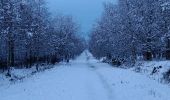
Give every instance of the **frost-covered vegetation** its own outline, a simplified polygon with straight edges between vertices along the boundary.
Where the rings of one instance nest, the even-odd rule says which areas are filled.
[[[14,73],[18,76],[28,76],[26,78],[20,81],[10,82],[4,77],[0,75],[0,94],[1,100],[169,100],[170,96],[170,87],[160,83],[157,81],[151,79],[145,75],[139,74],[129,69],[114,68],[108,64],[97,61],[88,51],[83,53],[76,59],[72,61],[68,64],[63,64],[57,65],[52,69],[33,75],[35,76],[28,77],[29,74],[31,70],[25,69],[27,70],[15,70],[11,72]],[[147,64],[148,63],[143,62],[142,64],[147,66],[148,65],[151,67],[161,65],[167,65],[166,62],[161,62],[158,64],[154,62]]]
[[[46,4],[45,0],[1,0],[0,3],[0,69],[9,69],[16,66],[20,68],[23,67],[28,67],[28,68],[35,64],[36,64],[38,71],[39,67],[38,69],[40,63],[53,64],[64,60],[68,61],[78,55],[84,50],[85,46],[84,47],[85,40],[78,35],[80,31],[79,29],[79,25],[75,23],[75,22],[71,16],[67,16],[59,14],[59,15],[54,16],[50,15],[50,14],[46,6]]]
[[[91,32],[90,47],[89,46],[90,50],[95,57],[99,59],[105,57],[105,59],[119,64],[123,62],[127,62],[132,64],[134,65],[137,60],[151,60],[158,59],[156,60],[165,59],[170,59],[170,30],[169,32],[170,24],[170,4],[169,0],[118,0],[118,4],[106,3],[104,6],[104,11],[101,18],[100,19],[94,26]]]
[[[88,46],[87,42],[80,36],[80,26],[75,21],[72,16],[68,16],[60,14],[52,15],[49,12],[46,6],[46,0],[0,0],[0,94],[1,100],[82,100],[161,100],[169,100],[170,87],[168,86],[170,82],[170,11],[170,0],[118,0],[117,4],[110,3],[108,2],[104,4],[104,10],[101,17],[92,28]],[[87,0],[81,4],[93,2]],[[111,66],[116,64],[119,68]],[[71,1],[64,6],[69,6]],[[90,50],[85,50],[87,46]],[[74,6],[79,4],[77,2]],[[84,9],[90,9],[86,8],[80,7]]]
[[[155,80],[160,83],[164,83],[166,84],[168,83],[169,85],[170,81],[170,62],[168,61],[148,61],[150,62],[146,61],[137,61],[135,65],[134,65],[135,67],[130,68],[134,71],[138,73],[144,74],[145,75],[153,80]]]

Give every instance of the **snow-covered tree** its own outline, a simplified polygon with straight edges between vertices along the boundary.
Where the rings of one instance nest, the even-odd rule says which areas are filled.
[[[37,66],[37,71],[39,68],[39,64],[42,63],[53,63],[53,64],[62,60],[68,60],[75,57],[76,56],[82,52],[85,48],[83,39],[78,36],[79,31],[79,27],[74,21],[72,17],[68,16],[62,15],[55,17],[51,16],[46,7],[46,3],[45,0],[1,0],[0,3],[0,68],[3,68],[2,67],[10,69],[10,67],[19,66],[21,67],[27,65],[25,66],[30,67],[34,64],[38,65]]]
[[[91,47],[90,45],[90,50],[97,58],[110,56],[109,57],[109,58],[114,59],[123,59],[134,64],[138,57],[136,56],[143,56],[143,58],[147,60],[151,60],[153,58],[162,58],[162,54],[164,54],[164,43],[162,38],[166,35],[165,34],[169,32],[169,23],[168,10],[169,12],[168,0],[163,2],[164,1],[154,0],[119,0],[117,5],[112,4],[110,3],[106,3],[104,7],[104,12],[101,18],[97,23],[92,30],[92,32],[90,41]]]

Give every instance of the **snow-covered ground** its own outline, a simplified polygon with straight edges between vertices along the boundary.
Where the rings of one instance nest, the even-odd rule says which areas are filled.
[[[169,69],[170,71],[170,61],[166,61],[167,60],[163,61],[139,61],[136,63],[134,68],[132,68],[132,70],[137,71],[141,74],[145,75],[150,78],[159,82],[164,83],[165,83],[165,79],[164,81],[163,76]],[[156,68],[155,72],[153,73],[154,68]]]
[[[70,64],[66,64],[56,65],[56,67],[34,75],[32,77],[26,78],[22,81],[14,84],[4,85],[0,86],[0,100],[169,100],[170,96],[170,87],[166,85],[162,84],[157,81],[151,79],[145,75],[137,73],[130,69],[124,69],[114,68],[107,64],[102,63],[94,59],[90,53],[86,51],[79,57],[75,60],[70,62]]]

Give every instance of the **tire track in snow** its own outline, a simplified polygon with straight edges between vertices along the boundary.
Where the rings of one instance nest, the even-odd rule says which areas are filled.
[[[110,87],[110,86],[107,82],[107,81],[104,76],[100,73],[98,72],[96,67],[92,65],[92,67],[90,64],[89,69],[89,70],[93,71],[93,74],[94,72],[100,81],[103,87],[106,91],[107,93],[106,94],[108,98],[108,100],[113,100],[113,91]]]
[[[87,65],[89,68],[89,70],[96,74],[96,75],[100,81],[103,86],[103,87],[106,91],[107,93],[106,94],[108,98],[108,100],[113,100],[113,91],[110,87],[110,86],[107,82],[106,78],[100,73],[97,71],[97,67],[90,63],[89,60],[92,59],[88,54],[87,52],[86,54],[87,58],[86,62],[87,60]]]

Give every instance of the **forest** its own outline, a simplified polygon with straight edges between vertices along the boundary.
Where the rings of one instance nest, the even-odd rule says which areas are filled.
[[[136,61],[141,60],[151,61],[154,60],[165,60],[165,59],[169,60],[170,58],[170,16],[170,5],[169,0],[119,0],[117,4],[109,3],[105,3],[104,6],[104,10],[101,17],[100,18],[93,27],[91,31],[90,39],[89,44],[90,44],[89,48],[91,53],[97,58],[99,59],[105,57],[113,62],[117,62],[122,63],[126,62],[128,63],[135,64]]]
[[[54,64],[63,61],[69,62],[70,59],[74,59],[78,55],[84,51],[85,47],[85,40],[79,36],[80,28],[79,24],[76,23],[72,17],[73,16],[58,14],[54,15],[50,14],[48,9],[47,9],[45,0],[1,0],[0,3],[0,69],[6,70],[10,70],[11,67],[24,68],[29,68],[34,65],[36,65],[38,71],[39,64],[45,63],[48,64]]]
[[[5,0],[0,0],[0,100],[170,100],[170,18],[170,0],[85,0]],[[93,16],[95,20],[92,23]]]

